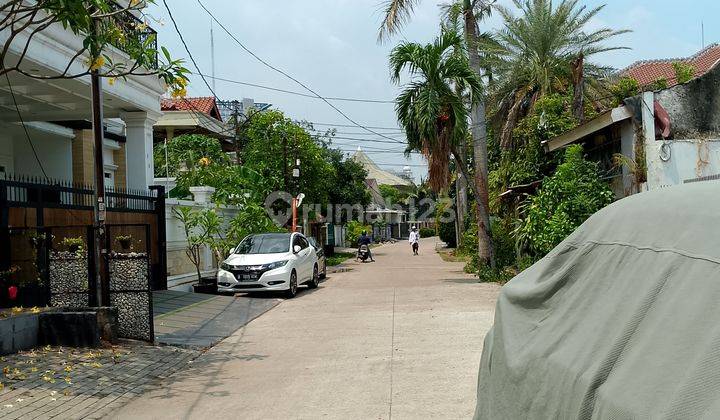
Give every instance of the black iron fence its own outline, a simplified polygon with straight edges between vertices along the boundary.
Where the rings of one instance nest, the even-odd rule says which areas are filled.
[[[9,207],[35,207],[92,210],[94,203],[94,190],[91,186],[53,179],[36,177],[6,175],[4,179],[0,179],[0,199]],[[159,195],[150,190],[122,189],[108,186],[105,190],[106,198],[106,206],[108,211],[122,211],[153,212],[157,211],[156,201]]]
[[[114,14],[109,24],[120,30],[123,36],[117,37],[112,40],[113,45],[126,53],[131,54],[142,55],[146,51],[156,51],[147,61],[139,64],[153,70],[158,68],[157,45],[157,32],[149,26],[148,22],[142,20],[130,12]],[[111,2],[110,5],[114,12],[121,11],[126,8],[115,2]]]

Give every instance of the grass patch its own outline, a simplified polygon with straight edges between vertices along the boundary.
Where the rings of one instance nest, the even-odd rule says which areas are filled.
[[[441,258],[446,262],[469,262],[470,258],[465,255],[459,255],[456,249],[441,249],[437,251]]]
[[[329,266],[336,266],[349,259],[355,257],[355,254],[351,253],[335,253],[335,255],[326,257],[326,265]]]

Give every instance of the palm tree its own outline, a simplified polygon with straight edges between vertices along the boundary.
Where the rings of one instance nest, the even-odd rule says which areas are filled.
[[[477,218],[479,225],[479,258],[481,262],[489,263],[494,269],[494,254],[489,232],[490,227],[489,218],[489,197],[487,184],[488,172],[487,135],[485,113],[485,104],[481,89],[472,94],[470,115],[473,146],[474,180],[471,184],[478,203],[477,210]],[[462,11],[465,39],[469,61],[469,65],[475,75],[479,78],[482,72],[482,64],[478,50],[480,43],[480,35],[478,22],[489,13],[491,6],[495,0],[454,0],[454,9]],[[421,0],[388,0],[385,4],[385,15],[379,31],[378,41],[386,39],[392,34],[396,33],[400,28],[411,16],[414,8]],[[464,155],[458,157],[462,157],[461,162],[465,162]],[[467,180],[473,179],[464,174]]]
[[[582,120],[582,104],[584,83],[593,83],[607,75],[609,69],[597,66],[584,61],[589,57],[602,52],[624,48],[604,46],[605,41],[628,31],[605,28],[585,32],[586,25],[603,9],[604,5],[589,10],[586,6],[578,6],[578,0],[563,0],[554,5],[552,0],[513,0],[515,7],[521,11],[517,18],[511,9],[498,6],[498,10],[504,21],[504,28],[495,36],[502,48],[498,72],[501,76],[494,88],[493,95],[499,104],[497,116],[500,121],[504,121],[500,142],[503,151],[513,149],[512,132],[518,120],[531,109],[538,98],[549,93],[574,91],[574,115]]]
[[[421,151],[428,161],[429,169],[428,183],[433,190],[437,192],[447,187],[451,179],[450,172],[450,155],[454,157],[458,168],[466,178],[470,179],[464,152],[460,146],[468,132],[468,109],[460,92],[468,92],[475,102],[481,97],[482,85],[480,78],[470,66],[465,51],[462,37],[453,31],[443,30],[442,34],[433,43],[425,45],[405,42],[393,49],[390,56],[391,77],[395,83],[399,83],[401,76],[405,70],[409,71],[412,81],[407,84],[396,100],[396,112],[399,121],[405,129],[408,142],[408,151]],[[478,218],[478,244],[491,243],[483,219]],[[478,207],[482,206],[481,200],[483,196],[475,183],[471,184]]]

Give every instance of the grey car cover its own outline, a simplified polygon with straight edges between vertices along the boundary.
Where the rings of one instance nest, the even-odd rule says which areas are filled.
[[[494,326],[485,338],[478,383],[476,419],[720,419],[720,182],[713,181],[680,186],[635,195],[617,202],[594,215],[546,257],[505,285],[498,300]]]

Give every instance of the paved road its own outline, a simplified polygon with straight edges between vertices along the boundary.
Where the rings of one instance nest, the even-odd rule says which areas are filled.
[[[492,323],[494,303],[500,287],[490,284],[479,284],[463,273],[461,264],[443,262],[433,250],[433,238],[421,241],[421,256],[413,257],[406,242],[373,249],[377,263],[351,264],[353,271],[335,274],[315,291],[303,291],[296,299],[285,301],[226,339],[161,386],[135,400],[111,417],[127,419],[149,418],[338,419],[461,419],[471,417],[474,406],[477,369],[484,335]]]

